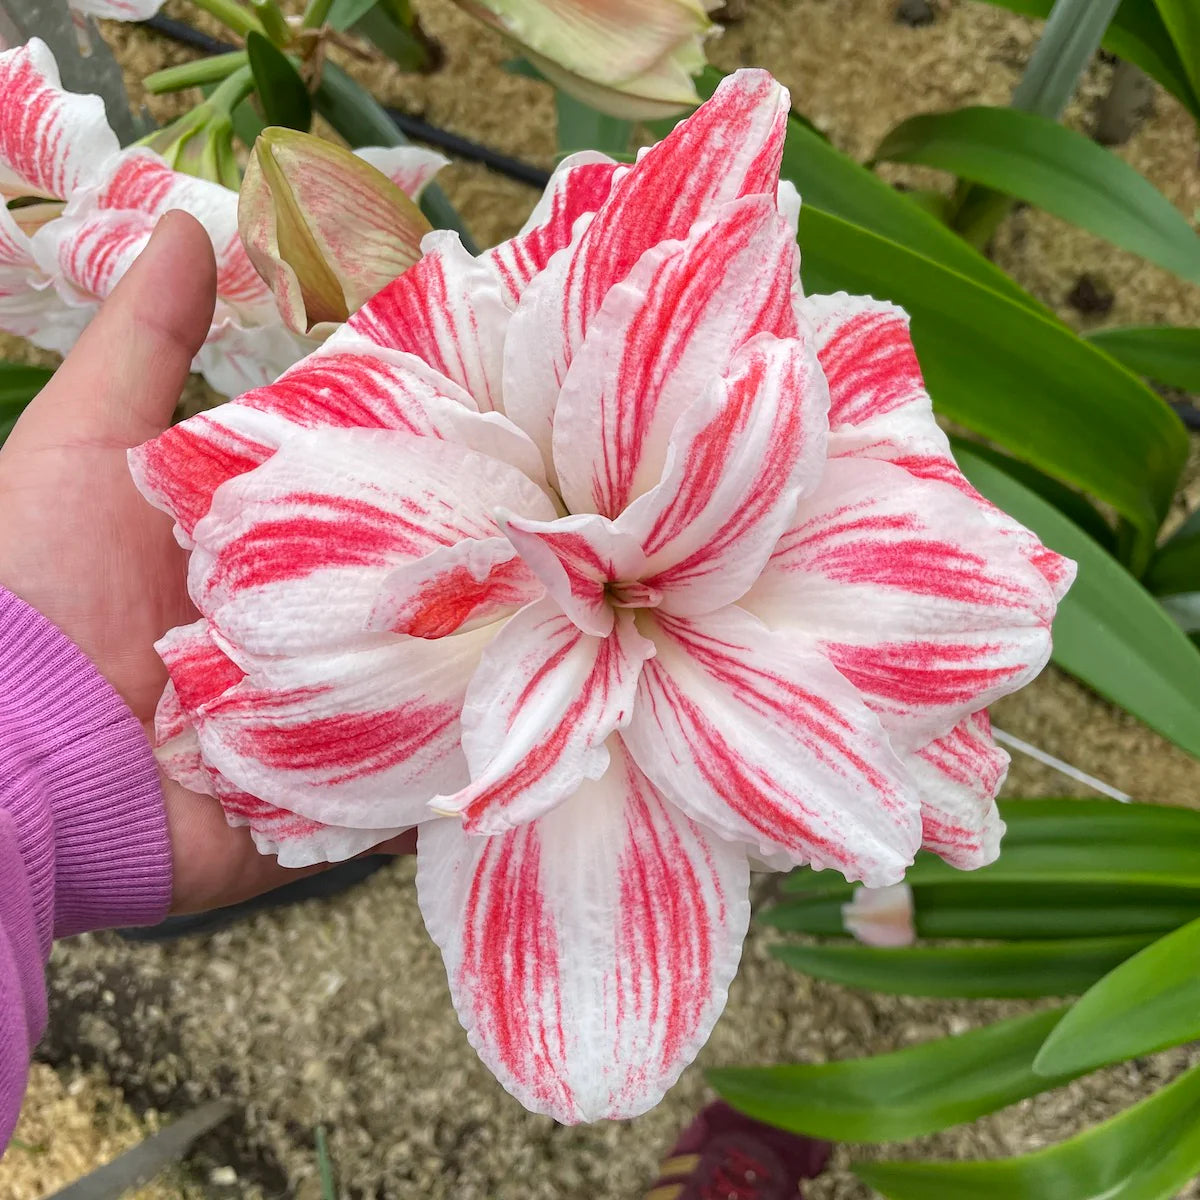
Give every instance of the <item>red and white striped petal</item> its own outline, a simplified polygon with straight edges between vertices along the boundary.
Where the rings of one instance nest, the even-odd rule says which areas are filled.
[[[226,482],[213,494],[210,512],[195,526],[188,585],[194,602],[225,637],[253,654],[291,654],[361,643],[383,582],[397,566],[418,561],[434,550],[500,534],[493,512],[500,508],[551,516],[553,508],[545,494],[514,468],[452,443],[395,432],[358,429],[301,432],[290,436],[263,466]]]
[[[975,501],[992,525],[1018,541],[1030,562],[1041,571],[1059,601],[1074,580],[1074,564],[1044,547],[1032,533],[983,498],[963,476],[952,456],[948,440],[937,424],[911,341],[907,313],[888,303],[840,293],[810,296],[802,302],[802,311],[813,321],[817,332],[818,354],[831,390],[829,457],[860,457],[891,461],[918,478],[947,482]]]
[[[921,800],[924,848],[935,853],[957,869],[971,870],[986,865],[998,858],[1004,827],[995,800],[1005,779],[1010,761],[1008,754],[994,742],[986,709],[965,718],[947,735],[918,750],[905,761],[916,783]]]
[[[103,19],[126,21],[144,21],[157,14],[164,0],[70,0],[70,7],[73,13]]]
[[[438,638],[484,625],[513,614],[517,609],[540,598],[545,589],[506,538],[496,537],[462,542],[436,550],[416,561],[397,568],[385,576],[368,623],[368,628],[427,638]]]
[[[312,350],[312,342],[291,332],[279,321],[247,326],[231,316],[214,323],[204,344],[196,355],[192,368],[202,373],[213,389],[229,397],[234,397],[272,382]]]
[[[643,153],[574,241],[532,281],[519,302],[505,347],[506,411],[544,447],[559,390],[598,310],[614,286],[629,276],[643,255],[664,243],[687,238],[698,221],[713,217],[721,206],[740,197],[762,194],[775,198],[788,106],[788,92],[763,71],[739,71],[725,79],[710,100],[662,142]],[[662,330],[647,330],[648,338],[662,334]]]
[[[185,723],[195,721],[198,713],[210,703],[220,698],[245,679],[245,671],[229,657],[224,648],[214,637],[209,621],[201,619],[186,626],[173,627],[154,645],[167,670],[170,682],[156,713],[156,736],[163,740],[177,735]]]
[[[43,226],[31,240],[39,266],[53,278],[62,300],[67,304],[93,312],[108,295],[149,240],[157,220],[152,215],[135,211],[111,211],[91,209],[86,214],[62,217]]]
[[[172,682],[169,680],[156,708],[154,724],[154,754],[163,772],[171,779],[200,794],[215,795],[212,773],[203,764],[194,725],[183,709]]]
[[[564,1123],[636,1116],[655,1105],[707,1039],[722,1008],[738,962],[749,915],[747,862],[743,848],[721,841],[666,802],[616,746],[608,772],[537,821],[493,838],[467,835],[455,820],[439,820],[422,826],[418,840],[418,898],[428,930],[443,952],[455,1008],[472,1044],[499,1081],[524,1105]]]
[[[583,151],[566,157],[555,171],[532,213],[516,236],[485,252],[481,257],[498,273],[504,294],[510,305],[515,305],[531,280],[546,267],[553,254],[570,244],[579,217],[593,213],[607,200],[615,181],[627,171],[626,167],[595,151]]]
[[[495,273],[484,263],[466,252],[455,233],[436,230],[422,240],[423,257],[350,317],[348,328],[376,345],[413,354],[466,390],[481,411],[503,410],[501,383],[504,340],[511,315]]]
[[[16,222],[8,209],[0,202],[0,330],[34,341],[39,346],[64,352],[70,348],[88,316],[66,307],[52,285],[51,278],[37,265],[29,236]]]
[[[440,796],[432,803],[437,812],[460,814],[468,833],[498,834],[539,817],[577,790],[582,780],[601,777],[610,762],[606,739],[630,720],[639,671],[654,647],[636,631],[632,613],[621,612],[609,637],[599,638],[584,634],[558,610],[552,599],[545,599],[527,607],[506,623],[484,654],[468,689],[463,712],[463,747],[470,769],[471,783],[453,795]]]
[[[831,660],[880,715],[896,746],[912,751],[949,732],[964,717],[1030,681],[1048,661],[1055,598],[1042,573],[1030,563],[1021,544],[995,528],[975,503],[944,483],[916,478],[890,462],[850,458],[831,461],[816,493],[800,503],[795,520],[744,603],[772,627],[817,639]]]
[[[743,610],[730,607],[691,621],[663,616],[643,625],[658,654],[643,665],[633,719],[622,737],[639,766],[664,794],[698,822],[776,862],[784,855],[791,863],[838,869],[848,878],[879,887],[899,880],[920,842],[920,815],[912,784],[880,724],[856,691],[819,652],[797,635],[772,632]]]
[[[738,600],[754,582],[794,515],[798,499],[816,486],[824,466],[827,399],[824,378],[807,339],[783,340],[760,334],[734,356],[728,377],[717,380],[680,418],[671,435],[663,481],[635,501],[616,522],[619,529],[636,532],[648,559],[645,573],[638,577],[662,595],[662,609],[677,615],[695,615]]]
[[[724,206],[714,219],[699,222],[684,241],[657,245],[639,261],[627,279],[613,287],[596,314],[564,380],[553,414],[553,455],[563,499],[572,512],[595,511],[615,519],[630,502],[661,480],[670,434],[681,414],[727,371],[733,354],[756,333],[792,338],[798,333],[790,291],[797,248],[771,196],[754,196]],[[520,360],[509,357],[505,384],[510,395],[523,394]],[[519,308],[512,325],[515,334],[527,318]]]
[[[351,651],[295,657],[247,660],[248,677],[199,711],[196,722],[203,760],[241,790],[323,824],[385,830],[408,828],[430,817],[428,803],[433,796],[457,790],[467,782],[467,766],[460,747],[460,715],[468,682],[493,631],[483,629],[433,641],[380,635]]]
[[[363,147],[355,150],[354,154],[384,174],[412,199],[416,200],[427,185],[442,168],[449,165],[450,160],[438,152],[419,147],[407,145],[392,147]]]
[[[0,94],[4,101],[0,116],[0,198],[35,196],[62,200],[92,182],[103,162],[118,151],[118,141],[108,123],[102,98],[63,91],[55,59],[44,42],[34,37],[28,43],[0,53]]]
[[[613,629],[613,609],[608,599],[607,584],[640,581],[645,569],[645,557],[636,536],[619,530],[607,518],[584,513],[547,521],[528,520],[515,515],[504,515],[500,524],[505,534],[562,612],[583,632],[603,638]]]

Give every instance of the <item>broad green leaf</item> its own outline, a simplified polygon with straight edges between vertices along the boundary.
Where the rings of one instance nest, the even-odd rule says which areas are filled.
[[[416,22],[399,20],[383,2],[371,6],[353,24],[352,32],[368,39],[405,72],[429,71],[434,61],[435,50]]]
[[[878,160],[917,164],[942,169],[1027,202],[1140,255],[1193,283],[1200,283],[1200,240],[1186,219],[1154,185],[1116,155],[1085,136],[1046,117],[1011,108],[969,107],[947,112],[922,114],[902,122],[885,137],[876,154]]]
[[[1023,799],[1001,801],[999,807],[1007,828],[998,861],[972,872],[958,871],[931,854],[920,853],[905,879],[914,888],[935,884],[967,889],[1000,883],[1027,884],[1084,883],[1200,889],[1200,810],[1099,799]],[[835,871],[814,872],[805,868],[790,873],[783,885],[788,893],[849,899],[853,888]]]
[[[1152,560],[1145,577],[1146,586],[1157,595],[1178,595],[1191,592],[1200,592],[1200,509],[1197,509],[1179,529],[1159,549]]]
[[[262,34],[252,31],[247,35],[246,49],[253,74],[256,92],[267,124],[308,132],[312,121],[312,105],[307,89],[296,68],[286,55]]]
[[[361,19],[376,6],[379,0],[333,0],[327,16],[327,23],[338,31],[345,31]]]
[[[1154,940],[1152,934],[1000,943],[988,945],[881,948],[850,943],[816,946],[772,946],[772,953],[787,964],[816,978],[884,993],[916,996],[994,998],[1059,996],[1081,994],[1100,977]]]
[[[404,145],[408,143],[385,110],[367,91],[334,63],[326,61],[314,100],[317,110],[352,147]],[[426,186],[419,201],[420,207],[433,226],[457,231],[467,251],[474,254],[480,252],[465,223],[437,183],[433,182]]]
[[[8,417],[19,413],[40,391],[54,374],[52,369],[16,363],[0,362],[0,417]]]
[[[1180,58],[1194,93],[1200,96],[1200,9],[1195,0],[1156,0],[1158,11]]]
[[[888,1054],[825,1063],[711,1070],[706,1074],[710,1083],[727,1102],[746,1114],[789,1131],[841,1141],[875,1143],[907,1139],[966,1122],[1068,1081],[1073,1075],[1052,1080],[1033,1073],[1032,1058],[1067,1009],[1055,1008],[989,1025],[960,1035],[936,1040]]]
[[[966,476],[986,497],[1037,533],[1046,545],[1078,562],[1078,578],[1060,605],[1053,627],[1053,658],[1056,663],[1184,749],[1200,758],[1200,654],[1151,594],[1091,538],[1050,505],[990,463],[960,448],[957,458]]]
[[[815,206],[874,232],[946,266],[1015,301],[1049,316],[1048,310],[1008,276],[923,207],[838,150],[800,118],[790,119],[780,175],[796,186],[805,205]],[[709,67],[695,80],[701,97],[709,98],[723,77],[716,68]],[[663,137],[676,122],[652,122],[649,127]]]
[[[892,1200],[1168,1200],[1200,1171],[1200,1067],[1194,1067],[1152,1096],[1111,1119],[1067,1141],[1026,1156],[981,1162],[917,1162],[855,1163],[852,1169],[865,1183]]]
[[[1108,51],[1137,65],[1183,103],[1196,118],[1200,121],[1200,99],[1193,88],[1177,50],[1153,0],[1123,0],[1100,44]],[[1018,13],[1043,19],[1049,16],[1054,0],[989,0],[992,4]]]
[[[1084,334],[1085,338],[1137,373],[1163,384],[1200,394],[1200,328],[1161,326],[1134,326],[1096,330]]]
[[[951,438],[952,444],[956,447],[961,443],[967,450],[995,465],[1046,500],[1108,550],[1113,553],[1116,542],[1114,531],[1097,509],[1081,494],[1024,462],[1003,454],[986,444]]]
[[[1076,1003],[1066,1027],[1051,1034],[1036,1059],[1036,1069],[1043,1075],[1057,1075],[1065,1071],[1082,1071],[1125,1060],[1200,1038],[1200,918],[1165,936],[1114,969],[1092,987]]]
[[[558,154],[564,156],[582,150],[592,149],[620,158],[629,154],[633,126],[631,122],[600,112],[559,89],[556,93],[557,134]]]
[[[1163,934],[1200,916],[1200,893],[1186,889],[1104,883],[1048,883],[975,881],[971,872],[966,874],[973,882],[961,885],[955,881],[913,885],[914,927],[920,938],[1035,940],[1086,938],[1140,934]],[[820,897],[782,900],[757,913],[759,923],[785,931],[821,936],[849,936],[843,921],[843,908],[849,897]]]
[[[914,341],[935,406],[946,416],[1001,444],[1005,451],[1113,506],[1140,530],[1147,556],[1155,530],[1168,508],[1187,449],[1187,437],[1178,416],[1146,385],[1062,326],[906,248],[807,204],[800,213],[801,274],[808,292],[862,292],[897,302],[911,314]]]

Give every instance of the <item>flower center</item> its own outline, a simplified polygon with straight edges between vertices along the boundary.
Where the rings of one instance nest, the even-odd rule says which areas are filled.
[[[609,582],[605,588],[609,602],[616,608],[654,608],[660,604],[662,597],[661,591],[644,583],[638,581],[622,582]]]

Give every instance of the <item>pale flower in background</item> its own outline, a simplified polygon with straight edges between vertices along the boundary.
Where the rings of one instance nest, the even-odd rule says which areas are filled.
[[[199,619],[158,644],[172,679],[157,714],[159,756],[170,775],[220,800],[231,823],[248,824],[260,849],[294,865],[347,857],[418,824],[418,901],[444,957],[456,1010],[483,1060],[522,1103],[565,1122],[636,1115],[653,1105],[703,1044],[723,1006],[747,925],[750,868],[831,867],[874,888],[896,884],[922,844],[965,869],[993,860],[1002,830],[994,801],[1008,758],[990,737],[985,706],[1029,681],[1047,661],[1054,612],[1074,568],[978,495],[959,472],[931,412],[902,311],[866,297],[801,295],[793,195],[778,189],[788,93],[762,71],[727,78],[712,100],[630,167],[588,152],[565,161],[521,234],[476,259],[447,231],[426,236],[422,258],[275,383],[180,424],[130,455],[137,486],[176,521]]]
[[[0,54],[0,196],[19,205],[0,209],[0,328],[48,349],[65,353],[147,241],[158,218],[171,208],[184,209],[199,220],[211,237],[218,267],[217,303],[211,331],[193,365],[217,391],[232,395],[271,381],[316,345],[285,328],[269,286],[258,276],[242,244],[237,227],[238,193],[224,186],[172,170],[158,155],[145,148],[120,149],[99,98],[63,90],[52,53],[39,39]],[[402,147],[362,150],[391,175],[419,189],[445,160],[424,150]]]
[[[856,887],[850,902],[842,907],[844,929],[865,945],[882,948],[897,948],[911,945],[916,940],[912,889],[905,883],[897,883],[882,888]]]

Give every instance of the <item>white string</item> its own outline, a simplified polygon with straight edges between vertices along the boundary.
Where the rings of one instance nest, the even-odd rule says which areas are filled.
[[[1043,750],[1015,736],[993,726],[992,733],[996,741],[1015,750],[1108,797],[1124,803],[1132,803],[1132,797],[1116,788]]]

